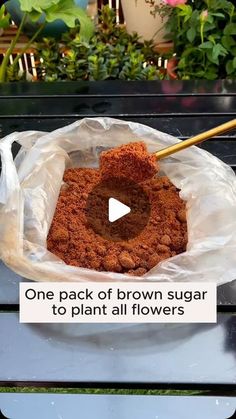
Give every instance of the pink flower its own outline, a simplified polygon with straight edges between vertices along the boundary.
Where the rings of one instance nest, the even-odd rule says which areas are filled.
[[[175,7],[179,5],[184,4],[188,1],[186,0],[164,0],[166,4],[171,5],[169,6]]]

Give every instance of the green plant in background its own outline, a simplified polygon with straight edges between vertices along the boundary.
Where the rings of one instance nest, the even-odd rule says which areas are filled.
[[[88,18],[84,10],[74,4],[74,0],[19,0],[21,9],[24,13],[16,34],[7,51],[0,67],[0,82],[2,82],[14,79],[18,79],[17,65],[20,58],[29,48],[44,28],[47,22],[52,22],[58,19],[62,20],[68,27],[72,28],[76,26],[79,19],[79,30],[81,39],[89,39],[93,33],[93,24],[90,18]],[[44,21],[39,24],[32,37],[15,58],[12,65],[9,65],[10,57],[14,50],[24,26],[25,22],[29,19],[34,22],[37,22],[43,14],[44,16]]]
[[[94,35],[89,42],[84,41],[76,28],[63,35],[60,44],[51,39],[44,38],[43,41],[37,44],[37,53],[41,79],[46,81],[65,80],[111,80],[115,79],[132,80],[152,80],[164,78],[157,65],[159,56],[153,52],[153,46],[151,42],[140,43],[137,34],[129,35],[125,29],[116,25],[116,20],[115,11],[108,6],[104,6],[101,11],[100,22]],[[43,62],[38,59],[42,58]]]
[[[236,78],[236,10],[233,1],[221,0],[197,0],[191,1],[165,0],[170,5],[167,9],[165,5],[164,14],[168,14],[169,17],[167,25],[170,34],[170,38],[173,40],[177,66],[176,71],[178,78],[186,79],[197,78],[208,79],[213,80],[219,78]],[[164,11],[153,6],[156,14]]]
[[[1,35],[1,30],[8,28],[10,24],[10,16],[7,12],[6,14],[5,6],[3,4],[0,8],[0,33]]]

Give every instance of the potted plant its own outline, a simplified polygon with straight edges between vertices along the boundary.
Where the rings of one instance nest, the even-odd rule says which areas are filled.
[[[165,24],[167,19],[159,13],[152,13],[152,7],[160,7],[164,4],[162,0],[121,0],[127,30],[129,33],[136,32],[138,33],[142,40],[149,40],[153,39],[154,42],[158,44],[159,43],[166,42],[166,31]]]
[[[159,55],[153,51],[153,44],[150,42],[141,42],[138,38],[137,34],[128,34],[125,28],[116,24],[116,12],[107,5],[102,8],[100,16],[100,22],[89,42],[84,42],[81,38],[80,34],[76,28],[62,35],[60,42],[52,38],[44,38],[35,44],[37,52],[36,55],[38,74],[39,80],[48,81],[74,81],[83,80],[87,81],[108,80],[154,80],[164,78],[158,66]]]
[[[58,37],[62,33],[68,30],[68,27],[62,19],[57,19],[52,22],[47,22],[44,28],[41,33],[42,36],[49,36]],[[10,0],[6,2],[6,8],[16,25],[19,26],[21,21],[23,17],[23,11],[21,8],[21,2],[18,0]],[[32,21],[29,15],[24,23],[24,27],[23,29],[25,34],[32,36],[40,23],[45,23],[45,13],[42,13],[38,21]],[[74,4],[82,9],[86,9],[88,4],[88,0],[74,0]],[[51,4],[56,4],[58,1],[52,1]]]
[[[236,78],[236,9],[234,1],[222,0],[166,0],[167,6],[162,11],[167,19],[166,27],[173,42],[173,50],[170,54],[167,69],[170,78],[192,79],[199,78],[210,80],[232,78]],[[153,11],[160,15],[160,9],[157,8]]]
[[[80,25],[80,35],[81,39],[88,40],[93,33],[93,24],[90,18],[86,14],[86,12],[76,5],[73,0],[54,0],[50,2],[43,0],[19,0],[20,6],[23,13],[17,32],[10,45],[4,57],[0,66],[0,82],[4,82],[13,79],[17,71],[17,65],[19,60],[22,56],[29,48],[42,32],[47,24],[58,20],[59,19],[63,21],[68,27],[72,28],[76,26],[78,21]],[[15,58],[12,65],[10,65],[10,57],[13,53],[22,31],[27,20],[38,23],[36,24],[34,33],[27,43],[22,48]]]

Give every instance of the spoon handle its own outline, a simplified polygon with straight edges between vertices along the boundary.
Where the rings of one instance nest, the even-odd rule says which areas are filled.
[[[158,160],[169,156],[190,146],[198,144],[208,139],[234,129],[236,129],[236,119],[235,119],[221,125],[190,138],[186,140],[184,140],[171,146],[165,148],[155,153],[156,157]]]

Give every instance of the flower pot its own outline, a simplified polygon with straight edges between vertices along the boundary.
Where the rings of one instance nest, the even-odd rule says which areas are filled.
[[[176,57],[173,57],[169,59],[167,65],[167,73],[170,78],[170,79],[175,80],[179,77],[177,75],[176,72],[177,67],[178,63],[178,59],[177,61]]]
[[[51,36],[55,38],[59,37],[62,33],[67,31],[68,29],[67,25],[61,20],[55,20],[55,21],[46,25],[44,29],[39,36]],[[8,0],[5,5],[7,10],[10,14],[14,22],[15,22],[18,27],[23,17],[23,13],[20,8],[20,4],[18,0]],[[25,24],[23,29],[25,34],[32,36],[40,25],[46,20],[43,13],[38,21],[34,22],[28,19]],[[80,7],[86,9],[88,4],[88,0],[74,0],[75,4]]]
[[[149,40],[153,39],[157,43],[166,42],[165,35],[166,35],[165,22],[166,20],[161,17],[157,14],[154,17],[151,13],[151,9],[150,5],[145,2],[145,0],[121,0],[127,29],[128,33],[137,32],[142,40]],[[156,0],[155,5],[161,5],[161,0]]]

